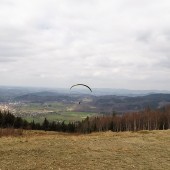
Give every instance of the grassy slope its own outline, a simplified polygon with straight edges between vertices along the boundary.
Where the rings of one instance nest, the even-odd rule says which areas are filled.
[[[27,131],[23,137],[6,137],[0,138],[0,169],[3,170],[8,169],[12,170],[21,169],[61,169],[59,170],[66,169],[114,169],[151,169],[155,170],[168,169],[170,166],[170,129],[165,131],[143,131],[134,133],[130,132],[115,133],[111,132],[101,133],[95,133],[87,135],[73,135],[51,132],[45,132]]]

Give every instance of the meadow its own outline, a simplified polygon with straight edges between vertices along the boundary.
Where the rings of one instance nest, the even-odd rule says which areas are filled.
[[[74,121],[80,121],[84,119],[88,116],[90,117],[92,116],[96,116],[97,114],[98,113],[88,112],[82,112],[72,111],[73,107],[77,105],[78,104],[73,105],[60,103],[58,102],[49,102],[44,104],[38,103],[34,103],[24,104],[19,107],[14,108],[16,109],[17,116],[21,116],[29,122],[32,122],[34,119],[34,122],[38,123],[42,123],[46,117],[49,121],[65,121],[65,123],[68,123]]]
[[[61,112],[57,113],[55,112],[51,112],[53,113],[44,114],[40,114],[33,116],[28,116],[24,117],[28,122],[32,122],[34,120],[35,123],[41,123],[43,122],[45,118],[49,121],[51,122],[53,121],[57,122],[58,121],[65,121],[65,123],[73,122],[76,121],[80,121],[84,119],[88,116],[93,116],[97,115],[96,113],[82,112]]]
[[[120,132],[118,133],[109,131],[105,132],[96,133],[80,135],[81,134],[67,134],[54,132],[34,131],[24,131],[22,136],[16,137],[0,137],[0,169],[4,170],[8,169],[12,170],[39,169],[54,169],[58,170],[77,169],[101,169],[105,170],[108,169],[119,170],[124,169],[128,170],[135,169],[142,170],[147,169],[154,170],[169,169],[170,165],[170,130],[150,131],[128,132]]]

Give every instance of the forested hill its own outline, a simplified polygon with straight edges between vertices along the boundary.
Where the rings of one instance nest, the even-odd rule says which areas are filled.
[[[21,103],[41,103],[41,104],[49,102],[58,102],[62,103],[66,107],[71,107],[72,111],[95,112],[110,113],[114,111],[121,113],[134,111],[138,111],[142,110],[148,106],[153,109],[159,108],[168,104],[170,104],[170,94],[167,90],[167,94],[163,92],[162,93],[158,93],[146,94],[146,92],[136,91],[127,91],[121,90],[113,91],[109,90],[107,91],[102,89],[98,89],[97,93],[95,88],[93,93],[87,94],[83,91],[77,92],[71,91],[68,89],[62,89],[54,90],[48,89],[32,88],[0,87],[0,102],[3,103],[17,102]],[[126,96],[130,93],[134,95]],[[80,102],[81,100],[81,104],[77,104]],[[117,95],[112,95],[115,93]],[[135,95],[139,94],[139,96]]]
[[[18,101],[33,102],[38,102],[42,103],[52,101],[59,101],[57,102],[66,101],[70,101],[72,100],[71,96],[67,95],[54,92],[49,92],[45,91],[43,92],[31,93],[19,96],[14,99],[14,100]]]
[[[150,94],[150,95],[134,97],[122,96],[111,95],[99,96],[88,95],[80,94],[74,95],[76,94],[63,94],[51,92],[44,91],[44,92],[31,93],[19,96],[14,99],[16,101],[40,103],[50,102],[51,101],[62,102],[65,104],[77,103],[81,100],[81,105],[78,105],[77,109],[75,106],[75,111],[82,111],[103,112],[109,112],[115,111],[123,113],[123,112],[143,110],[145,108],[149,106],[149,107],[154,109],[159,108],[166,105],[170,103],[170,94]]]
[[[129,111],[133,111],[142,110],[148,106],[154,109],[159,108],[166,105],[170,103],[170,94],[150,94],[150,95],[134,97],[120,96],[112,96],[106,95],[108,96],[102,96],[98,97],[94,100],[94,104],[95,106],[101,108],[99,109],[105,108],[102,110],[107,110],[109,111],[114,110],[124,112]]]

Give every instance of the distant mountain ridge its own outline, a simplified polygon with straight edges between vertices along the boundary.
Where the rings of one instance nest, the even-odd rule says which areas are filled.
[[[87,89],[81,88],[83,89],[72,89],[70,92],[70,88],[47,88],[29,87],[16,87],[0,86],[0,95],[13,95],[18,96],[24,94],[39,92],[50,92],[64,94],[76,93],[81,94],[89,94]],[[124,89],[106,88],[97,88],[91,87],[93,92],[90,94],[100,96],[101,95],[109,95],[126,96],[138,96],[151,94],[160,93],[166,94],[170,94],[170,90],[136,90]]]
[[[138,111],[143,109],[149,106],[150,107],[154,109],[159,108],[166,105],[166,104],[170,104],[170,94],[161,94],[163,93],[157,94],[152,94],[144,96],[131,97],[127,96],[121,96],[111,95],[99,96],[85,95],[63,94],[48,92],[43,92],[31,93],[29,94],[20,96],[15,98],[16,101],[31,102],[37,102],[42,103],[54,101],[66,103],[68,104],[69,103],[82,101],[86,98],[90,99],[89,102],[85,102],[81,104],[78,108],[78,111],[88,111],[93,112],[91,111],[100,112],[110,112],[114,111],[121,112],[134,111]]]
[[[130,111],[138,111],[143,109],[149,106],[156,109],[166,105],[170,103],[170,93],[165,93],[167,91],[163,91],[164,93],[157,93],[161,91],[150,91],[146,90],[142,91],[117,89],[92,89],[94,92],[90,93],[83,89],[79,89],[74,91],[70,91],[70,89],[54,89],[24,88],[0,87],[0,102],[25,102],[29,103],[30,102],[37,103],[54,102],[61,102],[67,105],[67,104],[71,105],[75,103],[74,108],[75,111],[103,112],[108,112],[110,113],[114,111],[122,113]],[[80,101],[82,103],[77,105]]]
[[[142,96],[152,94],[159,94],[161,93],[166,94],[170,94],[170,91],[166,90],[137,90],[121,89],[115,89],[103,88],[99,89],[101,88],[96,88],[93,90],[95,94],[100,96],[101,95],[111,95],[126,96],[131,96],[129,97],[138,96]]]

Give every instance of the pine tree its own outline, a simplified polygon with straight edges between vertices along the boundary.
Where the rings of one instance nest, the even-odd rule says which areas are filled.
[[[17,117],[15,118],[14,127],[17,128],[22,128],[23,124],[23,121],[21,117]]]
[[[47,131],[49,128],[49,121],[45,118],[43,123],[42,126],[43,130]]]

